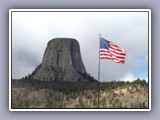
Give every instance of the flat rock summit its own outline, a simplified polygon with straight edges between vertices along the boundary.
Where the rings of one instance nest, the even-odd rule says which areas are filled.
[[[33,72],[31,75],[31,79],[35,80],[46,81],[86,81],[83,76],[86,72],[86,70],[83,64],[80,51],[80,47],[78,42],[76,39],[70,38],[55,38],[51,40],[50,40],[47,45],[43,58],[42,63],[39,65],[37,67]]]

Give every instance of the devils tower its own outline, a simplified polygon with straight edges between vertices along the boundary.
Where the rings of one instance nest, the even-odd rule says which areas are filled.
[[[83,64],[80,51],[80,47],[78,42],[76,39],[68,38],[57,38],[50,40],[47,45],[43,58],[42,63],[39,65],[37,67],[34,71],[31,76],[31,79],[35,80],[46,81],[86,81],[83,76],[86,72],[85,68]]]

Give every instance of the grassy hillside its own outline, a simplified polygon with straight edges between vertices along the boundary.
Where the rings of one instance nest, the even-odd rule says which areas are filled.
[[[138,79],[132,82],[124,82],[120,81],[104,82],[100,83],[96,82],[57,82],[53,81],[45,82],[40,81],[22,80],[12,80],[12,108],[97,108],[98,106],[98,83],[99,85],[99,91],[100,89],[99,96],[99,107],[102,108],[148,108],[148,84],[144,79],[143,81]]]

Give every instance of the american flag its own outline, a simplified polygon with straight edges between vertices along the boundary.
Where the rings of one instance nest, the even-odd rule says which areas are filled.
[[[101,38],[100,41],[100,59],[107,59],[112,60],[117,63],[121,63],[124,64],[125,62],[126,52],[120,47],[112,42],[109,41],[103,38]]]

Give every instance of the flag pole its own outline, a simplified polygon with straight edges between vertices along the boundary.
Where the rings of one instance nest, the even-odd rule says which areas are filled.
[[[99,107],[99,97],[100,85],[100,46],[101,34],[99,34],[99,57],[98,70],[98,109]]]

